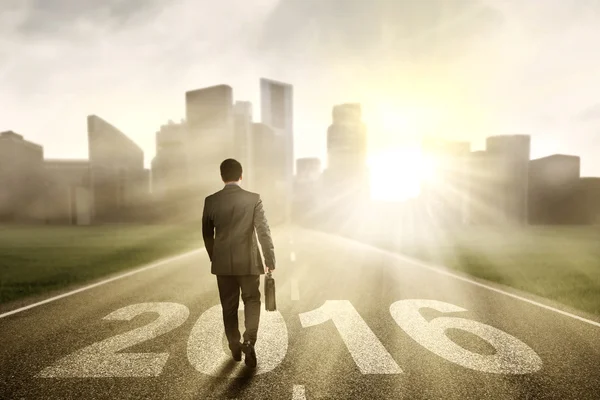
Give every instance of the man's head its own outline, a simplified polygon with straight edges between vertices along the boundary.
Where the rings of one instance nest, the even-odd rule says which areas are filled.
[[[230,182],[235,182],[239,181],[242,177],[242,166],[237,160],[233,159],[226,159],[221,163],[220,167],[220,171],[222,179],[225,183]]]

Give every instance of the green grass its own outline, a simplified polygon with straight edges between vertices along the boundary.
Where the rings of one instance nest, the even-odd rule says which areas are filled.
[[[203,246],[200,226],[135,226],[113,225],[109,226],[77,227],[41,226],[0,226],[0,303],[5,303],[15,300],[96,280],[104,276],[148,263],[158,259]]]
[[[437,263],[473,276],[495,282],[544,297],[592,314],[600,315],[600,227],[539,227],[507,228],[465,228],[432,235],[426,240],[401,244],[395,235],[372,235],[368,238],[361,238],[369,243],[390,250],[403,253],[423,260]]]

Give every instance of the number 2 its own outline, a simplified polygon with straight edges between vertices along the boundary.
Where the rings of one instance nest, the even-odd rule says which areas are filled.
[[[117,353],[117,352],[147,340],[157,337],[178,327],[185,322],[189,315],[189,311],[186,306],[175,303],[142,303],[128,306],[117,310],[104,317],[105,320],[123,320],[128,321],[141,314],[150,312],[158,313],[158,318],[147,325],[135,329],[95,343],[65,357],[52,366],[46,368],[39,373],[37,377],[46,378],[121,377],[147,377],[160,375],[170,353]]]

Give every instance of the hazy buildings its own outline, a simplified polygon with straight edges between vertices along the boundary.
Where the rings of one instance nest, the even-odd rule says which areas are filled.
[[[296,160],[296,173],[294,185],[293,217],[296,222],[308,222],[317,215],[320,204],[321,196],[321,159],[316,158],[300,158]]]
[[[185,122],[177,123],[170,121],[166,125],[162,125],[160,129],[156,134],[156,154],[152,162],[152,192],[157,199],[163,200],[175,198],[179,197],[188,185],[188,157],[187,148],[188,136]]]
[[[41,195],[45,187],[43,164],[43,147],[28,141],[22,136],[10,131],[0,133],[0,221],[22,221],[41,220],[45,217],[44,202]]]
[[[44,164],[46,179],[45,206],[46,212],[46,223],[53,223],[79,225],[89,225],[92,221],[91,174],[90,163],[86,160],[45,160]]]
[[[188,157],[190,182],[191,188],[195,197],[193,209],[201,209],[205,197],[221,188],[222,184],[219,173],[219,165],[225,158],[233,158],[235,154],[235,143],[233,109],[233,97],[232,88],[226,85],[218,85],[210,87],[186,92],[186,117],[189,140],[188,145],[189,153]]]
[[[501,217],[508,223],[525,224],[528,222],[528,199],[529,195],[528,184],[528,171],[530,156],[530,148],[531,138],[527,135],[507,135],[488,137],[486,141],[486,151],[493,157],[498,160],[497,168],[505,170],[500,170],[497,177],[499,186],[496,192],[496,207]]]
[[[600,224],[600,178],[596,177],[585,177],[580,179],[576,189],[575,200],[575,206],[579,211],[582,218],[582,222],[588,224]]]
[[[114,127],[96,116],[88,116],[88,131],[90,160],[43,160],[43,147],[24,140],[23,137],[12,132],[3,132],[0,137],[0,218],[5,221],[33,221],[47,223],[53,223],[87,225],[93,222],[121,221],[130,220],[139,204],[148,194],[148,177],[143,165],[143,154],[140,148]]]
[[[254,184],[253,180],[254,172],[251,166],[253,162],[254,149],[252,121],[253,121],[252,112],[252,103],[243,101],[237,101],[234,105],[234,123],[235,145],[235,158],[242,164],[243,170],[243,185],[248,190],[253,190]]]
[[[558,154],[529,161],[529,223],[534,224],[570,224],[583,221],[581,211],[576,205],[576,196],[580,178],[580,157]]]
[[[283,178],[275,184],[282,189],[284,198],[283,203],[284,213],[287,219],[291,214],[291,205],[293,189],[294,161],[293,124],[293,86],[288,84],[267,79],[261,77],[260,84],[261,108],[261,121],[272,128],[277,137],[277,142],[281,144],[276,150],[282,152],[283,157],[279,168],[283,169]]]
[[[147,173],[144,169],[144,154],[140,147],[115,127],[95,115],[90,115],[88,119],[89,158],[91,174],[91,183],[93,218],[96,222],[116,222],[129,220],[148,191]]]
[[[288,207],[287,203],[288,199],[286,195],[287,187],[285,180],[285,170],[282,166],[285,156],[282,150],[283,144],[283,136],[276,134],[274,129],[263,123],[252,123],[253,146],[254,152],[253,157],[253,161],[249,168],[253,174],[253,190],[259,193],[263,199],[265,210],[271,215],[270,220],[278,222],[283,222],[287,216]]]
[[[313,157],[309,158],[300,158],[296,160],[296,182],[315,182],[320,179],[321,171],[321,160],[317,157]]]
[[[334,106],[332,112],[332,123],[327,130],[327,166],[323,173],[321,190],[322,199],[318,214],[315,218],[323,221],[325,229],[341,229],[351,218],[353,214],[358,215],[369,200],[369,185],[367,163],[366,164],[367,148],[366,126],[362,121],[361,104],[349,103]]]
[[[360,104],[350,103],[334,106],[332,113],[332,122],[327,131],[327,168],[324,174],[324,184],[335,192],[345,192],[354,196],[363,196],[368,188],[366,159],[367,155],[367,143],[366,128],[362,120],[362,112]]]
[[[351,177],[356,178],[363,175],[366,171],[367,141],[366,132],[366,128],[362,120],[362,113],[360,104],[353,103],[333,106],[332,117],[333,122],[329,127],[327,131],[327,170],[331,173],[343,172],[346,177]]]

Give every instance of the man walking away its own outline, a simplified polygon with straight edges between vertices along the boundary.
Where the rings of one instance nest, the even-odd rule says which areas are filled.
[[[273,242],[260,195],[245,190],[240,187],[243,172],[241,164],[233,159],[225,159],[220,166],[221,177],[225,184],[223,189],[205,198],[202,222],[203,238],[211,263],[211,273],[216,275],[220,299],[223,311],[224,329],[234,360],[241,361],[241,353],[244,352],[246,365],[252,368],[256,367],[257,361],[254,347],[256,342],[261,308],[260,275],[275,269],[275,258]],[[244,306],[245,323],[244,342],[240,344],[240,334],[238,326],[238,313],[240,290]],[[260,243],[265,261],[264,265],[259,251],[256,235]]]

